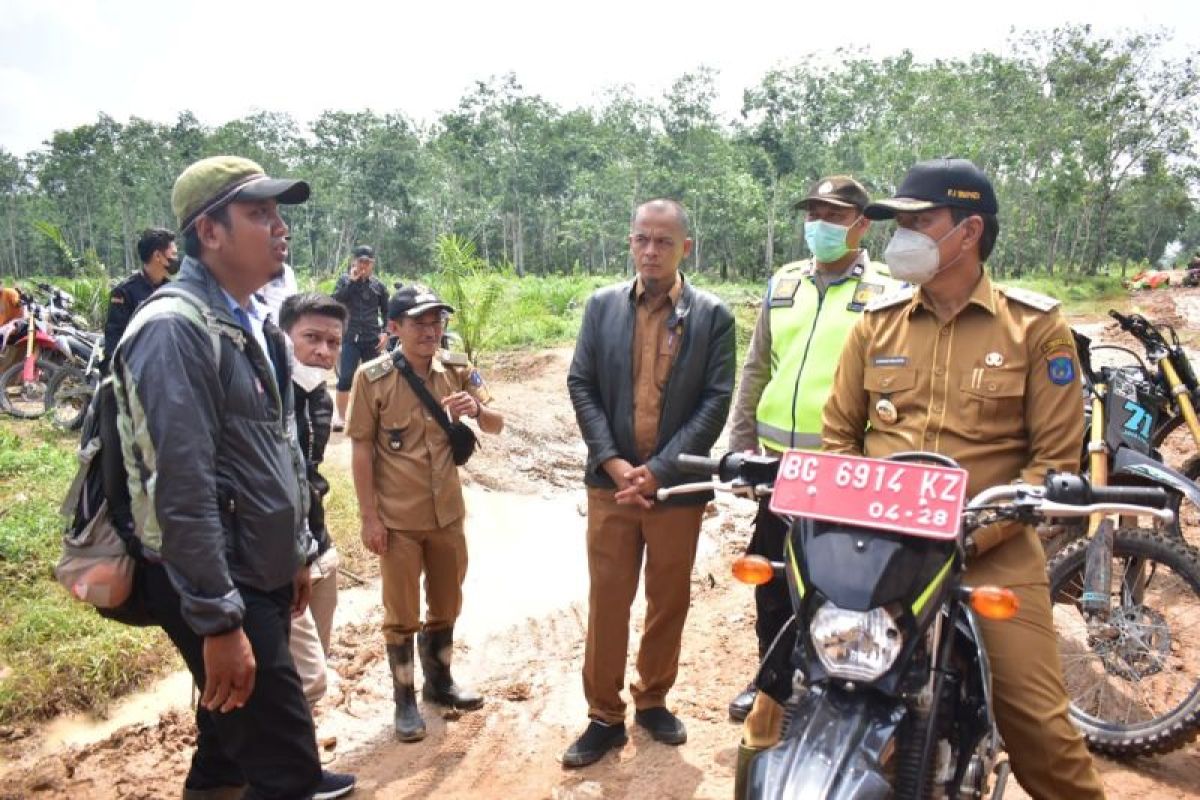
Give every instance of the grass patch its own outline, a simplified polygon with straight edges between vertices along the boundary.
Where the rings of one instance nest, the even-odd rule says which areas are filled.
[[[379,574],[379,558],[366,549],[361,540],[357,499],[349,469],[344,470],[327,464],[321,469],[321,473],[330,483],[330,491],[325,498],[326,526],[339,555],[341,568],[359,577],[369,580]]]
[[[998,284],[1020,287],[1056,298],[1062,303],[1064,313],[1076,315],[1105,315],[1108,309],[1117,304],[1128,301],[1129,293],[1122,285],[1119,277],[1101,276],[1090,277],[1037,274],[1015,279],[997,279]]]
[[[133,629],[101,618],[93,609],[70,598],[54,579],[51,571],[59,556],[62,520],[57,511],[75,468],[75,437],[58,433],[46,423],[0,419],[0,509],[0,579],[6,589],[0,597],[0,725],[39,719],[69,710],[103,711],[111,700],[179,663],[169,642],[158,628]]]

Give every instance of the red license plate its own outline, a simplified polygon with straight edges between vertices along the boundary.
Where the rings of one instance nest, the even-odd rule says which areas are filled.
[[[942,540],[957,537],[966,491],[968,473],[963,469],[790,449],[782,456],[770,505],[772,511],[781,514],[893,531]]]

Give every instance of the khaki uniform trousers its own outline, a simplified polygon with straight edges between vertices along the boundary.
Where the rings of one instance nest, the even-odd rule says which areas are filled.
[[[387,552],[381,558],[381,576],[384,611],[383,631],[386,644],[397,645],[420,630],[437,630],[453,626],[461,611],[462,603],[462,584],[466,574],[468,561],[463,517],[448,525],[431,530],[409,531],[388,529]],[[422,571],[425,577],[426,615],[422,626],[420,596]]]
[[[312,588],[308,607],[303,615],[292,619],[289,646],[306,698],[310,705],[315,705],[327,692],[330,674],[327,668],[327,661],[330,650],[333,618],[337,603],[338,590],[337,575],[339,557],[336,549],[331,547],[312,563],[310,570]]]
[[[690,581],[704,505],[672,506],[657,505],[647,510],[614,502],[611,490],[588,488],[587,546],[590,580],[588,629],[583,674],[584,693],[589,705],[589,716],[608,724],[624,721],[626,704],[621,697],[628,649],[630,612],[645,558],[646,619],[637,659],[638,680],[629,686],[637,710],[664,706],[667,694],[676,680],[683,628],[690,603]]]

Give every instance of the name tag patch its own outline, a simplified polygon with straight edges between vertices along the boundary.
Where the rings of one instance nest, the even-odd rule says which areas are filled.
[[[905,356],[877,356],[873,358],[873,366],[880,367],[902,367],[908,365],[908,358]]]

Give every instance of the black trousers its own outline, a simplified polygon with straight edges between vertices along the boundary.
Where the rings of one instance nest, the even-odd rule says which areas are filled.
[[[200,706],[196,711],[197,745],[185,786],[196,790],[247,784],[244,800],[308,800],[319,784],[321,771],[313,720],[288,648],[292,588],[290,584],[269,593],[238,585],[246,607],[242,628],[250,642],[257,665],[254,689],[246,705],[229,713],[210,712]],[[143,570],[143,590],[148,609],[179,651],[198,686],[204,687],[203,639],[192,631],[180,613],[180,597],[171,585],[164,566],[151,564]]]
[[[755,686],[782,704],[791,696],[793,670],[791,659],[796,643],[795,626],[789,626],[767,658],[769,649],[793,613],[787,581],[781,577],[755,588],[756,622],[755,627],[760,659],[766,658],[755,681]],[[750,555],[760,555],[772,561],[783,561],[787,531],[785,523],[769,510],[769,498],[762,498],[754,524],[754,531],[746,552]]]

